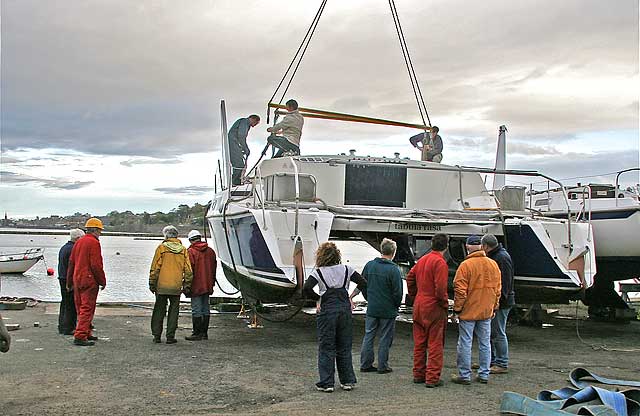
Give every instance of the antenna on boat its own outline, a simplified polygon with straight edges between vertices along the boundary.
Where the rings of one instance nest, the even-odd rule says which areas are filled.
[[[507,129],[505,125],[500,125],[499,130],[497,148],[496,155],[495,170],[500,171],[506,170],[506,135]],[[505,174],[494,174],[493,191],[501,189],[505,186]]]
[[[229,150],[227,126],[226,109],[225,101],[221,100],[220,110],[221,114],[221,133],[222,149],[224,164],[224,182],[226,182],[226,189],[231,189],[232,181],[231,163],[230,158]]]

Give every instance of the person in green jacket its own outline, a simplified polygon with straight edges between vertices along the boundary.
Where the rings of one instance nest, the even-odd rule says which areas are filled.
[[[368,304],[365,325],[365,333],[361,348],[360,365],[360,372],[376,372],[380,374],[391,373],[392,369],[388,364],[389,351],[393,340],[395,329],[395,320],[398,314],[398,309],[402,302],[403,288],[401,273],[399,267],[392,261],[395,256],[397,245],[395,241],[384,238],[380,246],[381,257],[370,261],[365,265],[362,274],[367,281]],[[378,367],[374,367],[374,338],[379,334],[378,361]],[[358,294],[354,291],[351,298]]]

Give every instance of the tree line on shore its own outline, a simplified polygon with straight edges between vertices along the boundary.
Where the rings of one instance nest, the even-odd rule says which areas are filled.
[[[159,211],[151,213],[145,211],[141,213],[134,213],[129,210],[121,212],[117,211],[112,211],[103,216],[77,212],[71,215],[65,216],[53,215],[49,217],[37,217],[33,219],[26,219],[14,220],[7,218],[3,221],[3,225],[9,227],[34,228],[82,228],[87,219],[94,216],[102,220],[106,228],[105,231],[120,232],[153,233],[158,233],[167,225],[171,224],[177,227],[181,231],[196,228],[202,228],[207,205],[196,203],[192,206],[182,204],[166,213]]]

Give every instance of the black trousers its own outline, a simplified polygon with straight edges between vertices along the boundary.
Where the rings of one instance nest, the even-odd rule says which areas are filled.
[[[318,340],[318,367],[320,379],[316,385],[319,387],[333,387],[335,382],[334,376],[336,367],[338,371],[338,376],[341,384],[353,384],[357,382],[352,363],[352,317],[350,306],[341,308],[323,307],[316,317]]]
[[[58,332],[61,334],[74,332],[76,325],[77,315],[75,305],[73,292],[68,292],[66,288],[66,279],[58,279],[59,281],[61,293],[61,299],[59,313]]]

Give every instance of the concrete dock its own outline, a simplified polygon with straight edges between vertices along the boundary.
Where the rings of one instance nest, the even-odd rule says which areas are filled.
[[[99,307],[94,321],[99,339],[94,347],[72,346],[72,337],[57,334],[57,304],[40,304],[22,311],[1,311],[6,323],[20,323],[21,329],[11,332],[13,338],[10,353],[0,355],[0,415],[142,414],[146,415],[247,414],[314,415],[335,411],[344,414],[460,415],[464,414],[497,415],[501,393],[507,389],[534,397],[542,389],[566,387],[568,374],[574,367],[584,367],[609,378],[640,379],[638,352],[623,352],[640,348],[640,321],[624,325],[580,321],[580,334],[587,343],[596,346],[606,345],[608,349],[594,349],[577,339],[574,319],[551,318],[552,327],[536,328],[509,326],[511,361],[509,374],[492,376],[488,385],[460,386],[447,382],[455,370],[457,328],[451,324],[447,330],[443,388],[430,389],[412,383],[412,341],[410,324],[398,323],[390,360],[393,372],[385,375],[357,373],[357,388],[350,392],[319,393],[315,390],[317,349],[314,317],[300,314],[287,323],[264,323],[264,329],[252,330],[233,315],[212,315],[208,341],[188,343],[183,337],[191,332],[189,316],[180,316],[177,345],[153,344],[149,328],[150,311],[142,308],[116,307]],[[364,317],[355,317],[353,361],[357,372],[364,323]]]

